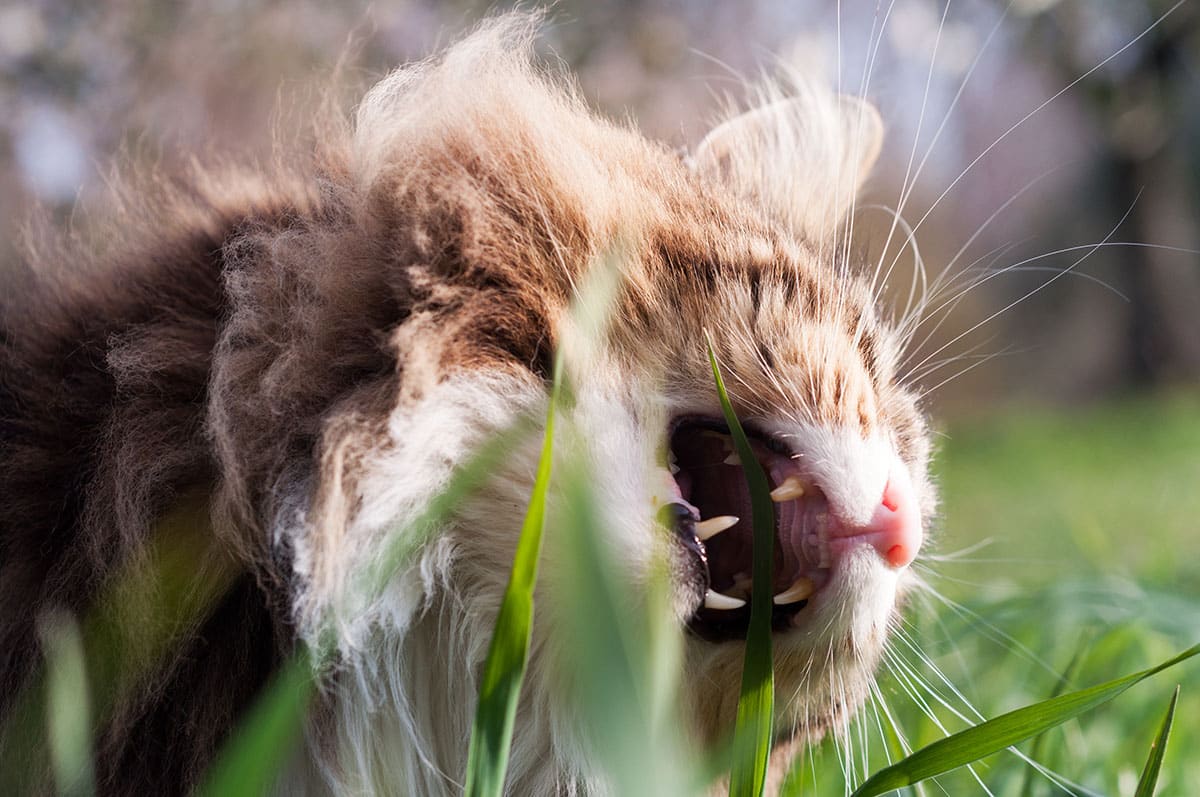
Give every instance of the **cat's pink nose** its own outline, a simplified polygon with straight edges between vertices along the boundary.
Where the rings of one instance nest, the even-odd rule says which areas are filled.
[[[923,531],[915,493],[907,468],[897,463],[893,468],[879,504],[869,522],[864,525],[845,525],[835,530],[830,543],[836,548],[847,548],[869,543],[890,567],[901,570],[915,559],[923,540]]]

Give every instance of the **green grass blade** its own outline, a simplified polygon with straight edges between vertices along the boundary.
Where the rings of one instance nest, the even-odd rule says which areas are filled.
[[[1026,740],[1113,699],[1140,681],[1200,653],[1200,645],[1195,645],[1182,653],[1152,668],[1092,687],[1072,692],[1007,713],[928,745],[907,758],[876,773],[854,792],[853,797],[873,797],[977,761],[989,755]]]
[[[750,618],[734,734],[733,755],[729,793],[733,797],[758,797],[763,791],[771,743],[774,702],[774,691],[771,628],[773,551],[774,543],[774,510],[768,481],[730,403],[710,337],[708,344],[708,354],[723,411],[748,484],[751,498],[753,537],[753,580]]]
[[[1067,665],[1057,680],[1049,696],[1053,698],[1060,696],[1072,685],[1086,656],[1087,648],[1084,637],[1081,637]],[[1040,774],[1033,766],[1027,766],[1024,776],[1021,796],[1026,797],[1033,797],[1035,777]],[[1029,759],[1035,762],[1041,762],[1045,741],[1048,737],[1040,734],[1034,741],[1029,753]]]
[[[327,662],[333,649],[331,640],[325,639],[319,650],[297,654],[281,668],[270,686],[259,698],[221,749],[205,781],[202,795],[262,794],[259,784],[270,783],[303,722],[316,685],[314,677]],[[501,461],[532,427],[531,419],[524,416],[488,439],[466,463],[454,472],[443,490],[434,497],[415,520],[391,530],[385,551],[378,564],[364,576],[358,588],[367,601],[379,594],[433,532],[445,523],[456,507],[485,481]],[[277,732],[282,736],[273,747],[271,740]],[[239,783],[250,784],[247,791],[240,791]]]
[[[1135,797],[1153,797],[1164,755],[1167,742],[1170,734],[1180,689],[1177,684],[1158,733],[1151,747],[1150,753],[1145,765],[1135,793]]]
[[[92,760],[92,734],[91,703],[83,642],[79,627],[69,615],[57,613],[40,619],[38,628],[47,657],[46,714],[49,756],[58,795],[84,796],[96,793]]]
[[[484,669],[469,749],[464,795],[497,797],[502,793],[507,766],[518,699],[527,664],[533,617],[533,594],[541,545],[552,462],[555,413],[560,394],[562,359],[560,355],[556,360],[542,448],[528,510],[520,534],[509,580],[495,626]]]
[[[158,523],[146,546],[117,570],[79,624],[92,721],[89,732],[140,693],[142,677],[171,657],[174,647],[189,636],[242,573],[237,564],[215,544],[206,506],[194,496],[184,496]],[[48,792],[52,765],[45,724],[50,673],[41,666],[32,673],[0,721],[0,795]]]
[[[313,661],[309,655],[299,654],[292,657],[284,667],[277,672],[262,696],[243,719],[209,770],[206,781],[198,793],[201,797],[258,797],[268,792],[287,756],[292,753],[303,728],[308,707],[315,692]]]
[[[564,461],[558,481],[562,486],[564,512],[554,520],[556,560],[562,569],[555,594],[556,613],[567,621],[562,628],[567,638],[567,665],[572,675],[572,696],[586,722],[594,763],[611,778],[613,793],[631,797],[667,797],[688,794],[688,775],[677,723],[676,682],[656,671],[656,664],[678,665],[678,649],[663,647],[678,638],[676,629],[653,620],[671,616],[665,561],[660,572],[653,572],[645,598],[616,560],[612,548],[605,540],[593,477],[580,445],[570,448],[575,453]]]

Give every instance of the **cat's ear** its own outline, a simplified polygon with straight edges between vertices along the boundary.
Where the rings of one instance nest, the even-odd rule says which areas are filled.
[[[835,238],[860,189],[881,151],[884,124],[875,108],[866,101],[802,84],[789,98],[764,97],[765,102],[718,125],[699,143],[692,160],[695,171],[721,183],[748,199],[765,204],[768,209],[803,236],[823,242]]]

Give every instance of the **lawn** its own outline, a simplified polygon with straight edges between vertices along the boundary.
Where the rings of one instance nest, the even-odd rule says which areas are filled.
[[[845,794],[845,781],[860,782],[906,748],[920,747],[979,720],[1073,689],[1117,678],[1164,661],[1200,639],[1200,394],[1177,393],[1105,403],[1071,412],[1015,409],[950,425],[943,431],[935,468],[944,500],[933,543],[919,570],[931,588],[915,592],[880,679],[879,698],[859,715],[845,742],[829,739],[805,756],[790,782],[792,795]],[[1139,685],[1109,704],[1021,745],[1022,753],[1073,784],[1075,794],[1131,794],[1176,683],[1183,688],[1157,794],[1191,795],[1200,781],[1200,659],[1194,659]],[[654,682],[666,657],[652,645],[590,647],[585,660],[628,668],[592,672],[595,724],[606,728],[621,770],[642,784],[648,771],[673,769],[648,754],[671,749],[653,729],[668,714],[616,700]],[[915,795],[1022,795],[1066,793],[1014,753],[1003,753],[914,789]],[[625,626],[619,600],[592,601],[608,584],[600,566],[586,577],[602,579],[575,591],[590,598],[573,611],[594,640],[619,639],[622,628],[646,632],[636,640],[657,640],[650,626]],[[290,737],[269,722],[241,741],[230,783],[246,785],[249,769],[269,778],[271,758],[245,739],[282,747]],[[302,710],[307,690],[298,687],[275,694],[281,717]],[[85,727],[79,704],[65,705],[64,728]],[[86,760],[89,743],[85,733],[69,748]],[[600,562],[604,557],[580,547],[578,562]],[[580,488],[574,504],[586,521],[586,489]],[[591,481],[566,472],[566,484],[587,485]]]
[[[944,502],[926,578],[944,599],[922,595],[910,609],[907,634],[930,660],[923,663],[903,641],[895,646],[905,663],[881,682],[887,706],[908,740],[920,746],[943,734],[908,693],[914,669],[930,687],[916,690],[940,723],[953,730],[965,725],[953,715],[972,716],[966,700],[987,717],[1051,695],[1066,669],[1072,686],[1086,686],[1149,666],[1200,640],[1200,394],[1177,393],[1111,402],[1074,411],[1016,410],[956,423],[943,430],[935,468]],[[1189,794],[1200,781],[1200,665],[1190,661],[1145,683],[1117,700],[1021,748],[1057,773],[1100,794],[1132,794],[1158,724],[1176,683],[1183,685],[1174,732],[1169,744],[1158,794]],[[994,794],[1064,794],[1009,752],[974,768],[979,778]],[[815,753],[802,782],[807,794],[841,793],[842,748],[828,742]],[[862,739],[866,738],[873,771],[886,760],[875,711],[851,731],[854,768],[862,772]],[[970,772],[961,772],[925,786],[924,794],[985,794]]]

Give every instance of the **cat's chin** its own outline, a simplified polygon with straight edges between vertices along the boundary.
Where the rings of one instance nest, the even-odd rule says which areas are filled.
[[[775,723],[776,746],[819,739],[827,732],[840,733],[846,721],[866,700],[888,637],[888,631],[896,605],[897,590],[904,576],[886,565],[866,546],[843,557],[832,569],[827,583],[811,596],[805,609],[794,617],[790,626],[772,633],[774,659]],[[735,721],[745,647],[742,640],[713,641],[689,632],[684,693],[702,743],[717,746],[727,739]]]

